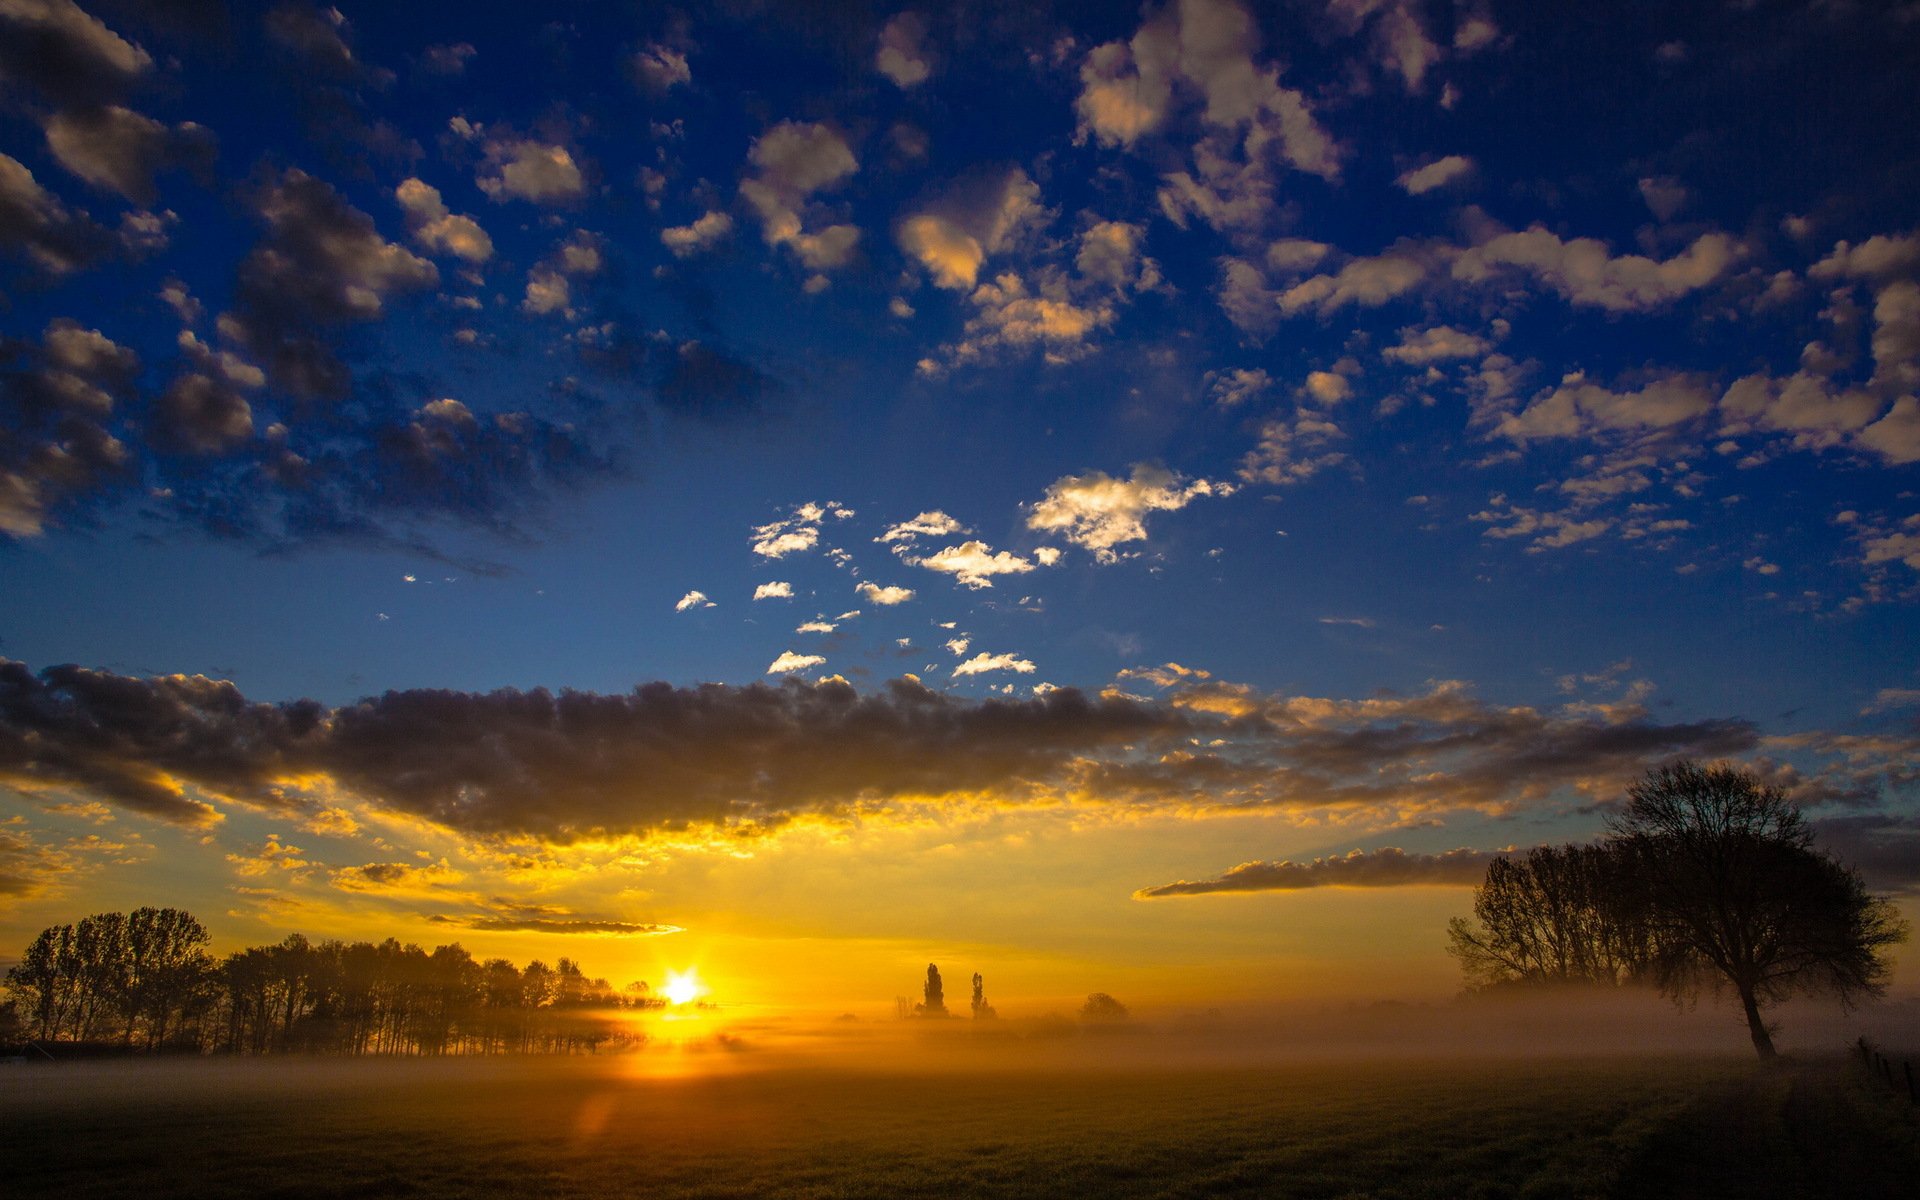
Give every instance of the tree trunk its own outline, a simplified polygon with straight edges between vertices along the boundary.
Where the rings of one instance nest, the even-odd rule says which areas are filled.
[[[1741,986],[1738,991],[1746,1017],[1752,1042],[1759,1058],[1764,1061],[1775,1059],[1777,1055],[1771,1036],[1763,1021],[1753,990],[1749,987]]]

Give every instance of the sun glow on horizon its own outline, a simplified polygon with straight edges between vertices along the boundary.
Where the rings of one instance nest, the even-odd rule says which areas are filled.
[[[677,1006],[689,1004],[705,992],[694,970],[690,968],[686,972],[669,971],[666,982],[662,990],[669,1002]]]

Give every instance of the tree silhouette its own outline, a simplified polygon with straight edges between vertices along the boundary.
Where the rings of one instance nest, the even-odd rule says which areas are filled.
[[[1638,888],[1631,881],[1631,857],[1614,845],[1540,846],[1516,858],[1504,854],[1489,864],[1483,884],[1475,890],[1473,922],[1457,917],[1449,923],[1450,951],[1460,962],[1471,987],[1486,988],[1514,984],[1571,983],[1622,984],[1649,981],[1654,973],[1655,949]]]
[[[1098,1021],[1116,1021],[1125,1019],[1130,1015],[1127,1007],[1107,993],[1093,993],[1088,996],[1080,1011],[1080,1016],[1083,1020]]]
[[[927,1017],[944,1017],[949,1015],[944,1002],[943,983],[937,965],[930,963],[927,968],[926,979],[923,989],[923,1002],[915,1008],[919,1015]]]
[[[1734,768],[1683,762],[1651,771],[1630,789],[1627,807],[1607,821],[1616,841],[1630,858],[1657,950],[1657,978],[1662,989],[1679,999],[1695,994],[1703,981],[1731,987],[1741,1004],[1756,1053],[1765,1060],[1777,1053],[1761,1008],[1796,992],[1833,994],[1847,1008],[1860,998],[1883,995],[1890,967],[1882,952],[1907,934],[1890,904],[1869,895],[1858,874],[1812,848],[1812,832],[1782,791]]]
[[[993,1019],[997,1015],[995,1009],[985,1001],[983,974],[976,972],[972,977],[972,987],[971,1008],[973,1016],[976,1020]]]

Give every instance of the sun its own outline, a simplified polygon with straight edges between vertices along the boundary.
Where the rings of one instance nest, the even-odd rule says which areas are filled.
[[[669,971],[663,992],[667,999],[674,1005],[684,1005],[691,1002],[700,996],[704,990],[698,980],[694,971],[690,969],[684,972]]]

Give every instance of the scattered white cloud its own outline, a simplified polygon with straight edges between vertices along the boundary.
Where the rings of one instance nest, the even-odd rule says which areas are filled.
[[[1215,402],[1223,407],[1232,407],[1248,402],[1265,394],[1271,387],[1274,381],[1264,369],[1236,369],[1220,374],[1211,381],[1210,393]]]
[[[653,93],[664,93],[673,87],[691,84],[691,71],[685,54],[660,44],[649,44],[634,54],[629,65],[636,83]]]
[[[692,609],[716,607],[703,591],[695,590],[689,590],[675,605],[675,612],[684,612]]]
[[[846,265],[860,240],[860,229],[847,223],[829,224],[808,230],[804,210],[813,194],[836,186],[858,170],[859,163],[842,134],[825,124],[782,121],[757,138],[750,149],[749,160],[757,172],[740,184],[740,192],[761,219],[763,238],[768,245],[788,247],[809,271],[820,272]]]
[[[790,554],[813,549],[819,543],[823,523],[830,517],[839,520],[853,516],[853,510],[831,501],[824,504],[806,503],[796,506],[788,516],[754,528],[752,532],[752,550],[758,555],[769,558],[780,558]]]
[[[496,203],[517,199],[545,205],[566,203],[581,197],[586,192],[586,179],[570,149],[565,146],[507,134],[487,138],[483,148],[484,161],[476,180],[480,190]]]
[[[879,586],[870,581],[862,581],[856,588],[856,592],[870,603],[883,607],[898,605],[913,599],[915,593],[913,589],[895,586]]]
[[[405,212],[409,231],[417,243],[429,252],[452,255],[470,263],[483,263],[490,259],[494,248],[490,237],[474,218],[449,212],[438,190],[416,178],[408,178],[396,188],[396,198]]]
[[[790,673],[824,664],[826,660],[823,656],[799,654],[789,650],[784,652],[768,666],[766,673],[770,675]]]
[[[1164,468],[1141,462],[1135,465],[1129,478],[1120,479],[1098,470],[1057,480],[1027,514],[1028,529],[1061,533],[1069,541],[1088,550],[1101,562],[1113,562],[1118,556],[1115,547],[1148,537],[1143,520],[1150,512],[1179,510],[1198,497],[1231,495],[1234,485],[1199,478],[1190,482]]]
[[[874,540],[882,543],[909,544],[921,536],[936,537],[965,532],[965,527],[957,520],[942,510],[929,510],[891,526]]]
[[[733,220],[726,212],[710,211],[689,224],[662,229],[660,236],[661,243],[677,258],[687,258],[712,247],[730,235],[733,229]]]
[[[758,585],[753,595],[755,601],[772,598],[792,598],[793,592],[791,584],[785,581],[773,581]]]
[[[983,652],[958,664],[952,673],[954,677],[963,677],[998,671],[1010,671],[1023,674],[1032,673],[1036,669],[1034,663],[1013,654],[990,654]]]
[[[953,546],[949,546],[927,556],[909,559],[913,564],[935,571],[953,575],[957,582],[974,589],[991,588],[993,576],[1025,573],[1033,570],[1035,565],[1032,561],[1006,551],[995,552],[983,541],[972,540]]]
[[[1425,366],[1448,360],[1480,357],[1492,350],[1492,343],[1482,337],[1444,324],[1422,330],[1414,327],[1400,329],[1400,343],[1382,350],[1381,358],[1410,366]]]
[[[874,68],[901,89],[910,89],[924,82],[931,75],[931,61],[923,45],[926,32],[925,20],[918,14],[910,11],[900,13],[891,18],[881,30]]]
[[[1403,173],[1395,180],[1396,185],[1410,195],[1422,195],[1471,178],[1475,168],[1472,159],[1461,155],[1449,155]]]

